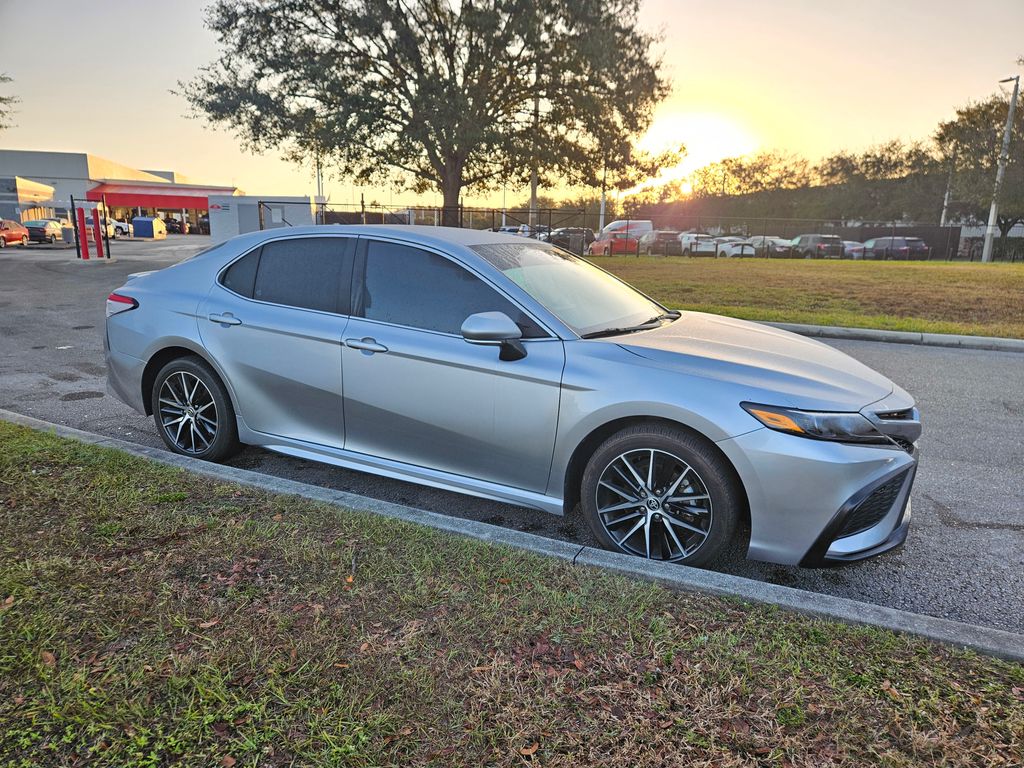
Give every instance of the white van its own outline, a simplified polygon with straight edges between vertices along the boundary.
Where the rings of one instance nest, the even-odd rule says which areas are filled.
[[[608,224],[602,229],[602,233],[620,232],[629,234],[635,238],[638,238],[645,233],[652,231],[654,229],[652,220],[626,219],[628,220],[617,220]]]

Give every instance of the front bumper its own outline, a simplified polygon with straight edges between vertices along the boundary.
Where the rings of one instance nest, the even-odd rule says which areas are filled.
[[[854,445],[807,439],[766,429],[757,430],[717,443],[736,468],[749,499],[751,531],[748,557],[781,564],[817,567],[863,559],[899,546],[906,538],[910,518],[909,499],[917,464],[916,454],[896,448]],[[869,510],[863,505],[870,501],[873,506]],[[886,493],[882,499],[875,493]]]

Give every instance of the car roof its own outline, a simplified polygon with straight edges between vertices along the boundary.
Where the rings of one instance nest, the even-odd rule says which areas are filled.
[[[239,241],[244,240],[247,245],[253,245],[282,237],[293,236],[342,234],[352,236],[378,236],[409,240],[439,247],[450,246],[460,246],[471,247],[477,245],[506,243],[521,245],[525,242],[521,236],[483,230],[425,225],[351,225],[330,224],[313,226],[280,227],[249,233],[239,236]]]

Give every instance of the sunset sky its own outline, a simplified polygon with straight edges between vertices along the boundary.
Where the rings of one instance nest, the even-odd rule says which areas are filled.
[[[838,149],[858,149],[892,138],[924,138],[959,105],[991,95],[1001,78],[1024,72],[1014,61],[1024,53],[1024,0],[981,0],[967,5],[949,0],[717,0],[713,2],[645,1],[640,20],[645,29],[662,31],[665,71],[674,85],[673,95],[661,106],[644,145],[654,149],[682,142],[690,151],[681,173],[720,158],[769,148],[798,152],[813,159]],[[257,157],[240,151],[234,136],[185,117],[186,104],[168,91],[216,56],[215,38],[201,25],[205,0],[176,0],[170,3],[51,0],[44,7],[31,0],[0,0],[0,26],[5,36],[0,68],[16,80],[3,91],[20,97],[14,128],[0,133],[0,148],[85,151],[140,168],[173,169],[208,183],[233,184],[253,194],[312,194],[312,172],[281,161],[273,152]],[[366,197],[384,203],[435,202],[436,196],[417,197],[407,192],[366,188]],[[333,203],[358,202],[360,190],[341,179],[328,179],[327,190]],[[501,206],[502,191],[466,202]],[[508,205],[526,198],[526,190],[508,190]]]

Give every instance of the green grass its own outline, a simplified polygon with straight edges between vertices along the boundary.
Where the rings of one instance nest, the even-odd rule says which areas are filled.
[[[712,312],[746,319],[910,331],[1024,338],[1024,264],[989,264],[950,262],[902,262],[630,257],[594,258],[595,263],[611,271],[671,307]]]
[[[477,766],[860,765],[1011,765],[1024,753],[1024,667],[877,630],[840,625],[699,594],[676,594],[657,586],[385,519],[210,481],[109,450],[85,446],[0,422],[0,765]]]

